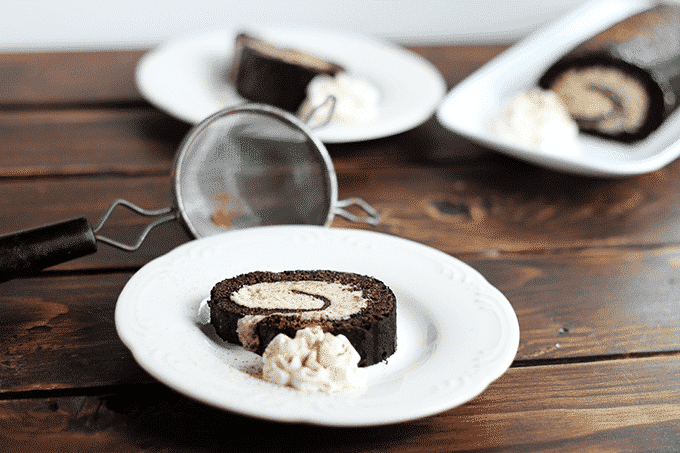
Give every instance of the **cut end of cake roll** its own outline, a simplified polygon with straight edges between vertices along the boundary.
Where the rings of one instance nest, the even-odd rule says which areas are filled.
[[[334,75],[345,70],[342,66],[313,55],[293,49],[281,47],[246,33],[240,33],[235,39],[235,52],[228,78],[235,87],[238,94],[249,101],[271,105],[293,113],[297,111],[305,99],[307,86],[315,76],[321,74]]]
[[[544,74],[539,83],[542,88],[553,89],[563,99],[582,132],[621,142],[632,143],[646,138],[658,128],[668,116],[678,108],[680,89],[680,5],[669,2],[649,5],[648,9],[628,17],[582,42],[564,56]]]
[[[293,338],[297,331],[318,325],[323,331],[336,335],[344,335],[360,355],[359,367],[365,367],[385,360],[396,351],[396,299],[390,288],[375,278],[357,274],[324,270],[304,271],[297,270],[280,272],[252,272],[221,281],[212,288],[209,302],[212,324],[218,336],[228,342],[241,345],[246,349],[261,355],[272,340],[281,333]]]
[[[664,118],[664,93],[649,72],[639,67],[603,54],[590,54],[562,59],[546,71],[539,81],[539,86],[554,91],[578,125],[581,132],[628,143],[642,140],[659,127]]]

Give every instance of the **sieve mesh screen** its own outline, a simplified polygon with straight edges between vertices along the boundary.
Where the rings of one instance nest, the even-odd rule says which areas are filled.
[[[299,224],[324,225],[332,218],[331,208],[335,195],[333,174],[325,150],[296,122],[273,110],[245,108],[232,110],[207,120],[190,135],[180,149],[176,166],[175,188],[178,207],[187,226],[197,238],[225,230],[265,225]]]

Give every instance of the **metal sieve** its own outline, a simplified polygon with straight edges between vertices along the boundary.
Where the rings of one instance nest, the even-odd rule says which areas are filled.
[[[155,226],[178,219],[192,237],[199,238],[230,230],[265,225],[300,224],[329,226],[336,214],[351,221],[378,225],[378,212],[361,198],[338,199],[337,179],[331,159],[325,147],[304,121],[283,110],[264,104],[248,104],[215,113],[191,129],[176,152],[173,170],[173,186],[174,202],[172,206],[154,210],[143,209],[125,200],[114,200],[94,230],[86,218],[82,217],[6,235],[0,237],[0,282],[96,252],[98,241],[126,251],[136,250]],[[123,206],[143,216],[157,218],[147,225],[134,244],[126,244],[98,234],[116,206]],[[344,209],[353,205],[360,207],[367,215],[357,216]]]

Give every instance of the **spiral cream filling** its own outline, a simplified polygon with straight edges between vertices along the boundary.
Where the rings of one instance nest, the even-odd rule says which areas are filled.
[[[317,320],[329,319],[336,320],[345,319],[367,307],[368,302],[363,296],[362,292],[343,284],[318,281],[280,281],[278,282],[266,282],[245,286],[231,294],[231,300],[235,303],[244,307],[274,310],[271,314],[298,316],[304,319]],[[269,315],[247,315],[237,321],[237,333],[244,348],[253,351],[260,345],[256,332],[257,323]]]
[[[650,100],[642,83],[619,70],[610,68],[595,67],[583,69],[570,69],[555,80],[551,87],[564,104],[571,115],[580,125],[587,124],[589,128],[605,133],[612,134],[624,132],[635,132],[645,123]]]

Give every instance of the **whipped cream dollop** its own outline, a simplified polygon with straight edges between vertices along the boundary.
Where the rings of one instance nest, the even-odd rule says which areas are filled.
[[[338,393],[346,393],[365,387],[366,381],[359,371],[358,364],[360,357],[358,353],[344,335],[333,335],[325,332],[318,325],[298,331],[294,339],[282,334],[277,335],[266,348],[263,355],[263,378],[268,381],[280,385],[311,392]]]
[[[553,91],[536,88],[528,92],[518,94],[511,99],[490,123],[490,129],[503,138],[522,145],[553,153],[560,153],[575,154],[580,152],[580,145],[578,141],[578,126],[558,97]]]
[[[340,72],[333,76],[323,74],[315,76],[307,87],[307,97],[300,108],[299,117],[307,118],[313,109],[319,107],[319,111],[314,114],[312,126],[316,123],[322,123],[328,120],[328,124],[354,124],[371,122],[379,118],[380,93],[376,86],[364,79],[344,72]],[[335,105],[328,101],[330,96],[335,97]],[[332,116],[328,118],[331,113],[333,107]]]

